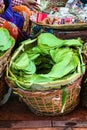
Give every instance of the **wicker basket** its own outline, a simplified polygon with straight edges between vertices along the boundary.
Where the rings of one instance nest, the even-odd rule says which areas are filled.
[[[62,88],[60,89],[49,91],[43,91],[31,92],[22,90],[16,87],[15,83],[14,83],[10,80],[7,78],[6,77],[6,81],[9,86],[17,93],[18,93],[18,95],[22,97],[23,101],[28,105],[32,112],[33,112],[37,115],[43,116],[44,115],[52,116],[59,115],[63,115],[63,114],[71,112],[79,103],[79,96],[81,88],[80,86],[81,82],[81,79],[83,78],[80,78],[75,81],[71,84],[67,84],[66,86],[67,92],[68,94],[66,103],[64,109],[62,109]],[[59,85],[58,83],[58,85],[56,84],[58,87]],[[55,85],[55,83],[53,84]]]
[[[11,89],[7,87],[7,85],[5,81],[5,76],[3,75],[0,79],[0,106],[4,104],[8,101],[9,98],[11,93]]]
[[[82,83],[81,96],[81,103],[83,107],[87,107],[87,53],[86,46],[87,48],[87,43],[85,43],[83,47],[83,58],[86,65],[86,71],[83,77]]]
[[[86,64],[87,65],[87,50],[86,46],[87,48],[87,43],[85,43],[83,47],[83,55],[84,61]],[[86,66],[86,67],[87,67],[87,66]]]
[[[6,92],[6,90],[4,86],[3,88],[4,84],[4,78],[3,75],[0,79],[0,102],[2,100],[3,96]]]
[[[81,74],[80,64],[78,65],[78,69],[76,74],[67,78],[68,79],[64,79],[48,82],[44,82],[36,84],[27,83],[21,82],[22,83],[16,82],[16,80],[14,74],[11,69],[11,65],[14,61],[19,55],[20,54],[29,48],[35,46],[36,44],[36,40],[38,39],[32,39],[34,40],[27,41],[27,43],[21,45],[15,52],[10,61],[10,63],[7,68],[6,75],[6,81],[9,87],[13,89],[23,100],[35,114],[44,115],[54,116],[55,115],[61,115],[67,113],[68,113],[74,109],[77,105],[79,102],[79,95],[81,87],[82,73]],[[50,88],[50,90],[44,89],[46,90],[43,90],[39,89],[34,92],[30,92],[29,90],[22,90],[23,86],[31,87],[32,86],[37,88],[39,87]],[[19,84],[20,84],[19,86],[21,86],[19,89],[18,85]],[[65,94],[68,96],[65,96],[64,95]],[[63,104],[64,101],[64,106]]]
[[[7,64],[8,64],[9,61],[11,56],[11,52],[14,46],[14,43],[11,48],[6,51],[0,58],[0,77],[1,77],[5,69]]]
[[[44,29],[53,29],[55,31],[73,31],[86,30],[87,28],[87,23],[82,23],[68,24],[64,24],[54,25],[48,24],[44,24],[41,22],[38,23],[32,20],[34,19],[30,18],[30,24],[31,28],[33,24],[33,26],[36,25],[42,27]]]
[[[64,7],[66,4],[67,0],[48,0],[48,3],[46,9],[50,9],[52,7]]]
[[[7,65],[10,60],[12,50],[15,44],[16,43],[14,43],[11,48],[6,51],[0,58],[0,105],[4,104],[8,99],[9,96],[6,97],[6,99],[4,98],[5,94],[9,93],[10,93],[9,90],[6,86],[7,86],[4,78],[4,73]],[[9,95],[10,94],[8,94],[8,95]],[[3,100],[3,101],[2,102],[2,100]]]
[[[59,38],[64,39],[71,39],[80,37],[85,43],[87,40],[87,36],[86,38],[87,34],[87,30],[86,32],[87,27],[87,23],[80,24],[82,23],[78,24],[76,24],[66,25],[68,24],[64,25],[55,25],[57,26],[51,25],[43,25],[40,23],[38,23],[34,22],[31,18],[30,23],[29,30],[29,34],[31,38],[36,38],[40,33],[44,32],[48,32],[53,34]]]

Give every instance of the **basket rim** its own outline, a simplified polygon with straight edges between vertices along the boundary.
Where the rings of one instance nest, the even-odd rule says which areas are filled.
[[[83,46],[83,53],[86,57],[87,55],[87,50],[86,52],[85,48],[87,45],[87,41]]]
[[[33,96],[34,94],[34,96],[39,94],[42,95],[47,95],[51,93],[54,93],[60,90],[61,92],[62,88],[58,89],[46,90],[41,90],[43,91],[39,90],[34,92],[26,90],[24,90],[20,88],[16,87],[15,83],[10,80],[5,76],[5,80],[9,87],[10,87],[21,96],[23,96],[21,94],[27,95],[26,96],[30,94],[31,95]],[[77,82],[82,80],[82,76],[81,76],[73,82],[72,81],[72,85],[71,83],[70,85],[68,83],[67,88],[71,87],[70,86],[71,85],[72,88],[73,84],[77,83]]]
[[[60,30],[64,30],[62,31],[67,30],[80,30],[87,29],[87,23],[79,23],[69,24],[65,24],[55,25],[57,26],[48,24],[43,24],[42,22],[38,22],[38,23],[34,21],[30,18],[30,21],[35,24],[43,27],[50,28],[57,30],[57,29]]]
[[[59,86],[58,87],[60,90],[61,86],[65,85],[70,84],[75,81],[80,77],[84,75],[81,73],[80,65],[79,63],[78,67],[77,71],[78,69],[78,73],[74,74],[74,75],[69,77],[66,79],[61,80],[57,80],[49,82],[41,82],[36,84],[28,83],[27,84],[28,86],[37,85],[42,86],[42,85],[46,87],[50,86],[49,87],[55,86]],[[10,66],[7,66],[6,75],[7,78],[11,80],[11,76],[12,78],[11,73],[12,73],[10,69]],[[25,83],[20,83],[23,85],[25,85]],[[15,82],[14,80],[13,82]]]

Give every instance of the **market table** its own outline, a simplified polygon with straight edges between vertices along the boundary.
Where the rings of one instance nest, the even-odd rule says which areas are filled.
[[[19,101],[19,99],[17,95],[12,94],[9,101],[4,105],[1,107],[0,108],[0,130],[10,130],[14,129],[21,130],[52,130],[86,130],[87,128],[87,110],[86,108],[82,108],[81,105],[77,106],[75,110],[68,114],[61,116],[49,117],[45,117],[47,116],[41,117],[37,116],[30,111],[26,105],[26,104],[21,101]]]

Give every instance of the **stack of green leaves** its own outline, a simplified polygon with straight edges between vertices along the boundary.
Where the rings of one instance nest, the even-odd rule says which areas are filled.
[[[0,30],[0,56],[2,56],[5,52],[7,50],[13,45],[15,41],[13,37],[12,38],[8,30],[4,28],[1,27]]]
[[[51,87],[43,85],[40,85],[44,83],[49,83],[53,81],[59,81],[66,80],[71,77],[77,74],[79,69],[80,76],[81,75],[85,72],[84,66],[85,66],[83,62],[82,55],[81,57],[82,42],[80,38],[76,39],[64,40],[62,40],[58,38],[52,34],[48,33],[43,33],[38,36],[35,46],[29,47],[28,48],[28,44],[32,43],[32,39],[31,41],[30,39],[23,42],[22,43],[22,44],[15,53],[12,59],[14,59],[15,60],[11,60],[10,66],[10,70],[11,77],[10,79],[14,81],[18,86],[19,87],[25,90],[33,91],[42,90],[47,90],[54,89],[57,87],[55,86],[51,86]],[[38,86],[34,84],[39,84]],[[20,52],[17,51],[21,50],[20,51]]]

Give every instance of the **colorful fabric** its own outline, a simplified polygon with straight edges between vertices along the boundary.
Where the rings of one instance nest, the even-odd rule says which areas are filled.
[[[29,25],[29,19],[31,15],[31,12],[28,7],[24,6],[25,5],[21,5],[19,6],[15,6],[13,7],[13,11],[17,12],[22,15],[24,19],[24,22],[23,29],[21,29],[25,32],[26,32]]]
[[[23,33],[23,36],[21,37],[29,37],[28,33],[29,31],[28,26],[29,28],[29,20],[31,13],[31,12],[28,7],[24,6],[24,5],[20,5],[20,3],[22,4],[23,0],[8,0],[8,5],[4,11],[0,16],[2,17],[2,20],[0,20],[0,26],[3,26],[8,29],[12,36],[16,39],[18,34],[19,33],[20,33],[19,35]],[[13,6],[12,8],[12,5],[16,5],[18,6]],[[17,5],[19,4],[20,6]],[[18,30],[19,32],[16,31]],[[5,2],[7,2],[6,0]],[[2,2],[3,4],[3,1]]]
[[[17,5],[15,6],[23,4],[23,0],[12,0],[12,6],[14,6]],[[4,0],[0,0],[0,7],[3,3],[4,5]]]
[[[14,24],[10,22],[8,22],[6,21],[3,25],[3,27],[7,29],[9,31],[10,35],[16,39],[17,39],[18,35],[18,27]]]
[[[6,20],[0,17],[0,27],[4,25],[3,24],[7,21]]]
[[[22,29],[23,27],[24,22],[24,18],[18,13],[13,11],[12,8],[12,4],[11,6],[12,2],[11,4],[12,0],[9,0],[9,6],[8,7],[1,16],[2,18],[6,19],[6,20],[11,22],[15,24],[18,28]]]
[[[9,22],[4,19],[0,17],[0,27],[4,27],[5,28],[9,31],[10,35],[16,39],[17,39],[18,35],[18,27],[14,24],[10,22]]]

